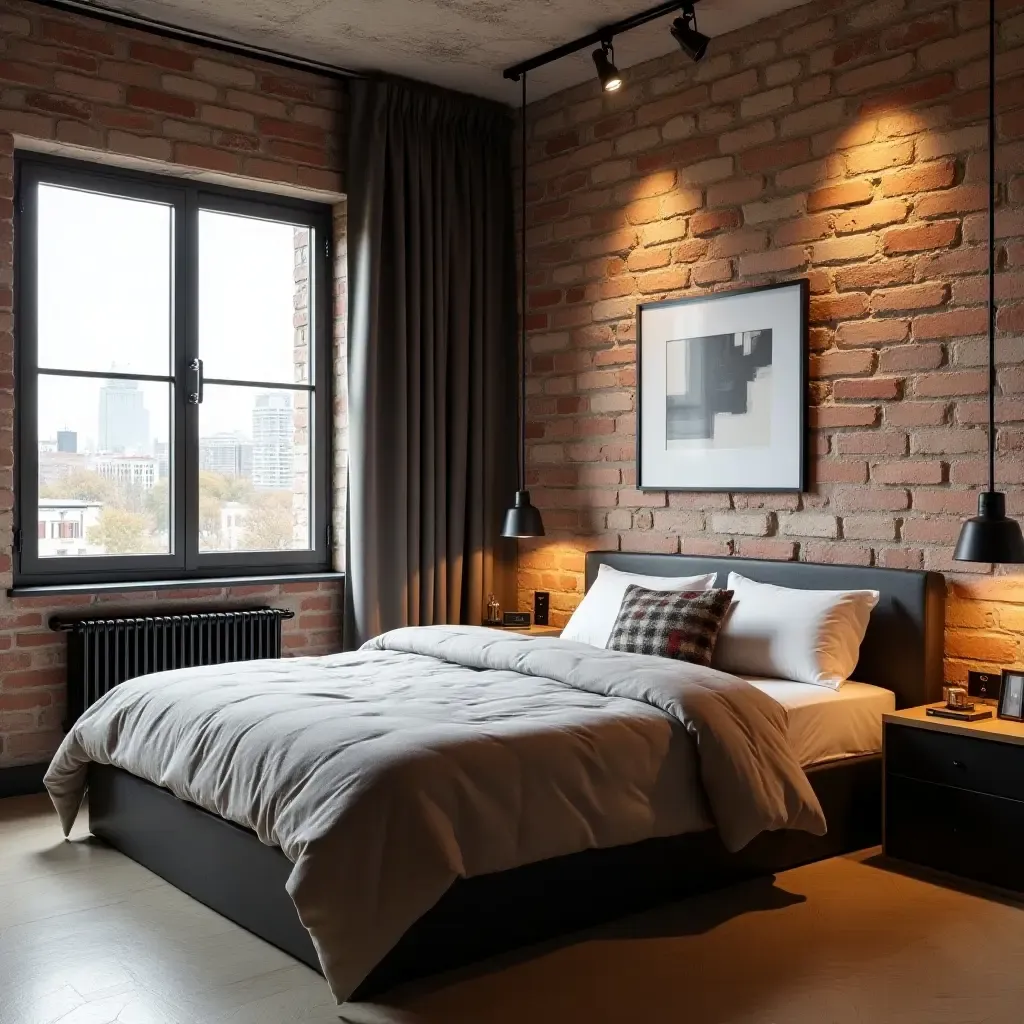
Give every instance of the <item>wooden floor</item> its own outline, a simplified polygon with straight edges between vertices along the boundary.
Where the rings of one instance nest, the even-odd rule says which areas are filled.
[[[874,855],[835,859],[654,912],[576,938],[399,992],[380,1005],[348,1005],[341,1019],[357,1024],[795,1024],[1021,1024],[1024,1020],[1024,908],[1015,903],[895,872]],[[0,1024],[281,1024],[337,1021],[338,1015],[322,978],[179,893],[131,861],[91,840],[81,825],[65,843],[45,798],[0,801]]]

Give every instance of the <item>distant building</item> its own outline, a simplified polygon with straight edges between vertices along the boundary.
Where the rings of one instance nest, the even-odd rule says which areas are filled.
[[[95,471],[101,476],[113,482],[120,487],[132,487],[148,491],[154,487],[157,477],[157,467],[155,458],[123,455],[97,457],[95,461]]]
[[[200,469],[228,477],[238,477],[251,479],[253,475],[253,464],[254,446],[252,442],[239,433],[220,433],[205,437],[200,437],[199,444]]]
[[[99,390],[99,451],[106,453],[143,455],[150,453],[149,414],[145,406],[145,397],[136,381],[116,379],[107,381]]]
[[[44,449],[40,447],[38,458],[38,479],[40,487],[56,483],[77,472],[87,472],[93,469],[90,456],[82,453],[61,452],[55,449]]]
[[[294,424],[290,395],[279,393],[258,395],[253,411],[253,458],[252,481],[255,488],[271,490],[292,490],[294,477]]]
[[[58,430],[57,434],[56,451],[63,453],[77,453],[78,449],[78,438],[77,431],[67,430]]]
[[[170,475],[169,469],[170,447],[168,442],[162,442],[158,441],[154,443],[154,454],[157,466],[157,480],[168,480]]]
[[[227,502],[220,508],[220,550],[232,551],[241,549],[245,527],[250,511],[247,506],[237,502]]]
[[[71,499],[54,499],[40,498],[38,504],[38,537],[39,557],[44,558],[92,555],[105,553],[101,547],[89,544],[87,540],[88,531],[98,523],[102,506],[100,502]]]

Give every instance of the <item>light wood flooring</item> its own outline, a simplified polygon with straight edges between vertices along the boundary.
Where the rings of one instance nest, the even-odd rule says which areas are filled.
[[[341,1018],[354,1024],[877,1024],[1022,1024],[1024,1020],[1024,907],[1014,902],[896,872],[868,853],[824,862],[640,916],[584,935],[400,991],[377,1004],[347,1005]],[[131,861],[91,840],[81,824],[66,843],[45,797],[0,801],[0,1024],[317,1024],[339,1020],[323,978],[178,892]]]

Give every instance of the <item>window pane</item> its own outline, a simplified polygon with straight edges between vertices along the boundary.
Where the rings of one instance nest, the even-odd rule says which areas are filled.
[[[171,264],[173,212],[170,206],[42,184],[38,187],[38,364],[50,368],[168,375],[171,361]]]
[[[166,554],[171,551],[170,446],[170,385],[162,383],[39,375],[38,423],[39,557],[48,558],[111,555]]]
[[[309,392],[214,385],[207,385],[200,411],[199,491],[200,551],[262,551],[308,549],[310,495]]]
[[[309,228],[208,211],[199,211],[199,348],[207,377],[277,383],[306,383],[310,378],[308,351],[310,314],[309,261],[312,232]]]

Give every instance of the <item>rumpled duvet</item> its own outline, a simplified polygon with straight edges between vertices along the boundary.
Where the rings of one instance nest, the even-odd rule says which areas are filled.
[[[560,639],[536,638],[471,627],[397,629],[372,640],[357,652],[319,658],[250,662],[153,674],[120,684],[73,724],[44,779],[67,835],[83,800],[89,762],[113,764],[254,832],[264,844],[277,845],[294,865],[287,885],[301,921],[311,934],[332,992],[343,1003],[415,920],[434,905],[456,878],[499,871],[541,859],[716,826],[727,848],[739,850],[761,831],[791,827],[822,835],[826,827],[816,796],[787,743],[785,710],[755,687],[718,671],[669,660],[604,650]]]

